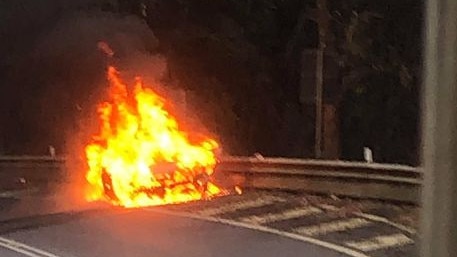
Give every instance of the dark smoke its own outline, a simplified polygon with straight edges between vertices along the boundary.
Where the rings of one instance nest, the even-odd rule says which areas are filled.
[[[105,75],[107,65],[115,65],[122,71],[126,81],[131,82],[136,75],[142,75],[146,83],[161,81],[166,73],[166,60],[156,52],[159,42],[147,25],[140,17],[118,13],[115,1],[14,0],[16,1],[0,1],[0,38],[5,39],[0,41],[0,138],[0,155],[5,154],[21,155],[25,154],[40,155],[47,154],[50,145],[56,148],[56,155],[68,155],[67,180],[74,185],[56,185],[54,189],[54,198],[49,205],[40,205],[47,210],[35,210],[41,212],[47,212],[74,206],[74,200],[81,200],[81,190],[84,184],[84,176],[83,147],[96,128],[96,104],[102,100],[107,86]],[[111,58],[96,48],[99,41],[107,42],[115,52]],[[17,205],[16,209],[20,210],[29,208],[27,203]]]
[[[107,64],[113,64],[124,70],[127,78],[131,78],[139,74],[147,74],[145,79],[149,81],[160,80],[165,72],[166,66],[164,59],[154,52],[159,43],[153,33],[139,17],[124,15],[116,12],[116,5],[106,1],[69,1],[65,1],[49,0],[45,1],[24,0],[2,3],[2,19],[1,28],[2,38],[10,38],[11,40],[0,44],[0,52],[4,56],[0,64],[2,113],[0,117],[2,126],[0,144],[4,154],[46,154],[49,145],[55,146],[58,155],[68,152],[72,134],[78,133],[87,122],[86,118],[94,112],[94,104],[98,102],[106,86],[105,73]],[[115,55],[110,59],[97,49],[98,41],[105,41],[114,49]]]

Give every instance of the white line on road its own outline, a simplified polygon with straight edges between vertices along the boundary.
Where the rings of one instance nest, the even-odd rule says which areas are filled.
[[[280,221],[296,218],[307,216],[314,214],[320,213],[323,211],[315,207],[311,207],[306,207],[290,209],[279,213],[270,213],[262,215],[254,215],[246,217],[240,219],[241,222],[244,222],[254,224],[262,224]]]
[[[365,219],[361,218],[350,218],[350,219],[334,221],[326,223],[323,223],[316,225],[299,227],[294,229],[294,231],[300,234],[310,236],[316,236],[325,234],[333,232],[344,231],[365,226],[371,224],[371,222]]]
[[[323,209],[330,211],[338,211],[341,209],[337,207],[332,205],[326,204],[319,204],[318,206]]]
[[[37,255],[32,252],[27,251],[20,248],[14,247],[4,243],[0,242],[0,247],[3,247],[12,251],[23,254],[24,255],[31,257],[44,257],[40,255]]]
[[[198,211],[197,213],[204,216],[213,216],[218,215],[229,212],[246,209],[259,207],[271,204],[277,202],[282,202],[287,201],[284,199],[279,197],[273,196],[264,196],[258,198],[254,200],[250,200],[237,202],[220,207],[212,208],[205,209],[201,211]]]
[[[416,234],[416,230],[407,226],[397,223],[391,221],[384,217],[379,216],[366,213],[355,213],[355,215],[374,221],[387,224],[403,231],[407,232],[411,234]]]
[[[382,249],[410,244],[413,244],[414,242],[412,239],[401,233],[383,236],[379,236],[364,240],[358,241],[354,241],[346,242],[345,245],[363,251],[367,252]]]
[[[244,223],[226,219],[212,217],[189,213],[161,210],[156,208],[154,209],[145,209],[151,212],[162,214],[194,219],[207,221],[238,227],[249,229],[253,230],[277,235],[308,243],[319,246],[340,253],[344,254],[350,257],[371,257],[363,253],[344,246],[339,245],[302,235],[298,235],[293,233],[282,231],[268,227],[251,224]]]
[[[2,237],[0,237],[0,246],[2,246],[8,249],[21,253],[30,257],[60,257],[50,252],[49,252],[33,247],[16,241]]]
[[[416,234],[416,230],[413,228],[404,225],[399,223],[394,222],[384,217],[367,213],[361,212],[354,212],[353,214],[359,217],[360,217],[373,221],[387,224],[410,234]],[[327,204],[320,204],[319,207],[326,210],[331,211],[338,211],[342,209],[335,206]]]

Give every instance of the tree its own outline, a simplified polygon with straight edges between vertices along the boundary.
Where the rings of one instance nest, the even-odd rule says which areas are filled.
[[[54,23],[74,15],[74,11],[104,13],[120,19],[137,15],[141,33],[130,30],[133,34],[154,34],[159,43],[146,40],[141,50],[151,54],[161,53],[166,56],[168,65],[168,80],[188,91],[193,109],[210,131],[219,136],[223,146],[234,154],[249,154],[260,152],[265,155],[276,155],[292,157],[313,157],[315,111],[314,104],[315,50],[319,41],[319,26],[326,22],[323,82],[324,150],[341,148],[336,143],[341,138],[342,158],[360,159],[363,145],[372,147],[377,161],[413,162],[417,138],[418,107],[417,98],[420,70],[420,34],[421,6],[414,1],[318,0],[327,4],[324,15],[313,17],[313,9],[317,9],[316,0],[250,0],[246,1],[228,0],[215,1],[193,0],[100,0],[89,4],[80,2],[70,9],[57,8],[53,19],[41,24],[41,28],[55,28]],[[74,99],[73,87],[67,88],[63,85],[78,85],[77,80],[65,78],[64,74],[78,72],[91,76],[100,71],[76,64],[77,69],[69,69],[48,59],[49,71],[43,73],[22,67],[46,67],[28,58],[35,45],[27,46],[34,40],[26,40],[27,50],[15,44],[2,44],[14,47],[15,52],[23,52],[23,65],[10,67],[3,57],[0,67],[0,74],[9,74],[4,83],[16,85],[12,92],[18,97],[3,97],[2,105],[26,114],[15,116],[5,110],[3,121],[7,121],[9,114],[14,119],[5,130],[17,136],[4,138],[10,146],[17,145],[12,138],[22,139],[38,145],[35,140],[47,141],[43,136],[37,136],[34,120],[39,114],[47,117],[50,125],[42,124],[41,129],[51,137],[57,128],[55,118],[59,115],[40,114],[37,105],[46,108],[53,106],[44,99],[20,99],[22,90],[46,96],[46,89],[56,93],[57,100]],[[63,87],[53,91],[53,86],[43,87],[49,80],[46,76],[71,83],[53,83]],[[73,40],[76,45],[68,48],[73,49],[82,44]],[[72,54],[57,54],[58,59]],[[23,70],[29,71],[31,76],[24,76]],[[38,38],[53,34],[48,31]],[[53,47],[49,53],[58,53]],[[70,116],[64,116],[66,124]],[[77,54],[81,58],[87,55]],[[41,85],[34,89],[32,85]]]
[[[325,77],[329,75],[328,65],[324,68],[324,109],[328,106],[330,111],[328,116],[323,115],[324,122],[323,127],[335,128],[340,119],[342,127],[338,131],[342,132],[342,158],[360,159],[363,146],[373,147],[380,161],[414,162],[416,156],[418,112],[417,95],[420,72],[420,45],[421,5],[415,1],[387,1],[379,2],[363,0],[342,1],[330,0],[324,1],[320,0],[315,3],[328,5],[328,10],[320,8],[324,15],[317,15],[319,9],[309,5],[302,6],[302,10],[298,16],[294,32],[288,44],[286,57],[289,62],[299,63],[294,56],[303,56],[305,65],[289,66],[289,69],[300,70],[301,78],[306,77],[309,69],[314,67],[306,64],[317,58],[312,54],[300,55],[303,49],[319,47],[317,42],[307,44],[304,38],[315,37],[312,31],[320,29],[326,36],[326,55],[340,65],[340,81],[336,89],[330,89]],[[314,99],[308,96],[317,94],[312,88],[314,79],[301,80],[303,109],[313,108]],[[323,136],[331,148],[338,147],[335,129],[328,130]],[[317,24],[309,30],[310,18]],[[329,16],[331,17],[329,26],[325,25]],[[333,94],[329,99],[326,92]]]
[[[343,148],[343,157],[348,158],[361,158],[362,152],[360,147],[367,146],[373,148],[376,161],[417,163],[418,131],[419,112],[418,99],[421,65],[421,42],[422,4],[417,1],[389,1],[377,2],[354,0],[341,2],[336,1],[333,7],[339,48],[343,66],[343,85],[345,92],[342,109],[344,117],[342,118]]]

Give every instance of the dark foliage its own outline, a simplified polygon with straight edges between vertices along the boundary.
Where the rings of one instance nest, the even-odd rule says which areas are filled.
[[[50,88],[45,79],[24,77],[21,72],[26,62],[30,67],[41,65],[30,61],[29,55],[36,49],[35,44],[64,18],[77,10],[96,10],[121,16],[135,15],[144,21],[158,38],[159,45],[144,46],[146,51],[163,54],[168,60],[168,78],[187,91],[191,107],[210,131],[219,136],[224,148],[233,154],[245,155],[260,152],[265,155],[300,157],[313,157],[313,106],[301,100],[300,78],[302,71],[300,55],[304,49],[313,49],[317,44],[317,24],[304,17],[315,5],[315,1],[285,0],[222,0],[218,1],[200,0],[154,0],[82,1],[69,8],[56,0],[51,0],[37,16],[22,13],[42,10],[24,0],[14,4],[0,6],[7,15],[2,15],[1,33],[12,40],[0,43],[0,50],[5,58],[0,63],[0,74],[2,81],[1,101],[2,107],[1,124],[9,124],[0,129],[5,153],[34,153],[39,149],[45,149],[49,141],[65,141],[54,134],[59,130],[52,121],[70,123],[75,118],[62,108],[61,114],[43,115],[47,108],[58,108],[54,105],[46,105],[45,92]],[[418,87],[420,82],[422,5],[417,1],[328,0],[332,21],[331,32],[334,39],[334,61],[339,64],[338,79],[342,159],[361,159],[363,146],[372,147],[376,161],[414,163],[417,159],[419,108]],[[74,84],[63,97],[54,96],[64,102],[71,101],[73,94],[82,102],[88,94],[78,94]],[[57,65],[57,71],[50,72],[63,81],[70,78],[61,65]],[[36,116],[47,118],[46,125],[36,126]],[[102,77],[87,73],[87,81],[97,81]],[[13,15],[29,17],[29,21],[14,19]],[[91,87],[80,87],[81,91],[90,91]],[[93,68],[92,73],[102,72]]]

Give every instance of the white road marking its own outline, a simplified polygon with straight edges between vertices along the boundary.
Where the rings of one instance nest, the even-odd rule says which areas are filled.
[[[263,224],[268,223],[285,220],[301,217],[310,215],[320,213],[323,211],[315,207],[303,207],[301,208],[297,208],[286,210],[282,212],[278,213],[270,213],[262,215],[254,215],[239,219],[242,223],[243,222],[254,224]]]
[[[144,209],[148,211],[167,215],[171,215],[179,217],[189,218],[213,222],[227,225],[249,229],[253,230],[277,235],[312,244],[340,253],[344,254],[350,257],[371,257],[362,252],[357,251],[347,247],[335,244],[317,239],[310,237],[302,235],[298,235],[293,233],[282,231],[268,227],[251,224],[244,223],[226,219],[199,215],[190,213],[170,211],[155,208],[153,209]]]
[[[42,257],[41,255],[37,255],[32,252],[27,251],[20,248],[16,248],[7,244],[0,242],[0,247],[3,247],[12,251],[23,254],[24,255],[31,257]]]
[[[31,257],[60,257],[50,252],[49,252],[33,247],[16,241],[2,237],[0,237],[0,246],[2,246],[6,248],[25,255]]]
[[[294,229],[294,231],[300,234],[310,236],[316,236],[325,234],[333,232],[344,231],[365,226],[373,223],[363,218],[350,218],[350,219],[334,221],[320,224],[316,225],[299,227]]]
[[[341,209],[337,207],[332,205],[326,204],[319,204],[318,206],[323,209],[330,211],[337,211]]]
[[[201,211],[197,211],[198,214],[206,216],[213,216],[223,214],[223,213],[252,208],[264,206],[270,204],[277,202],[282,202],[287,201],[284,199],[279,197],[273,196],[264,196],[258,198],[254,200],[249,200],[237,202],[223,206],[214,208],[211,208],[205,209]]]
[[[367,213],[361,212],[354,212],[353,214],[359,217],[361,217],[369,220],[387,224],[401,230],[410,234],[416,234],[416,230],[413,228],[392,221],[384,217]],[[327,204],[319,204],[318,206],[323,209],[330,211],[338,211],[342,208],[339,208],[335,206]]]
[[[416,230],[407,226],[397,223],[391,221],[386,218],[380,216],[364,213],[355,213],[355,215],[374,221],[387,224],[401,230],[406,232],[410,234],[416,234]]]
[[[397,233],[399,234],[395,234],[383,236],[379,236],[368,239],[357,241],[346,242],[345,245],[363,251],[367,252],[382,249],[389,248],[397,246],[401,246],[414,243],[414,240],[401,233]]]

